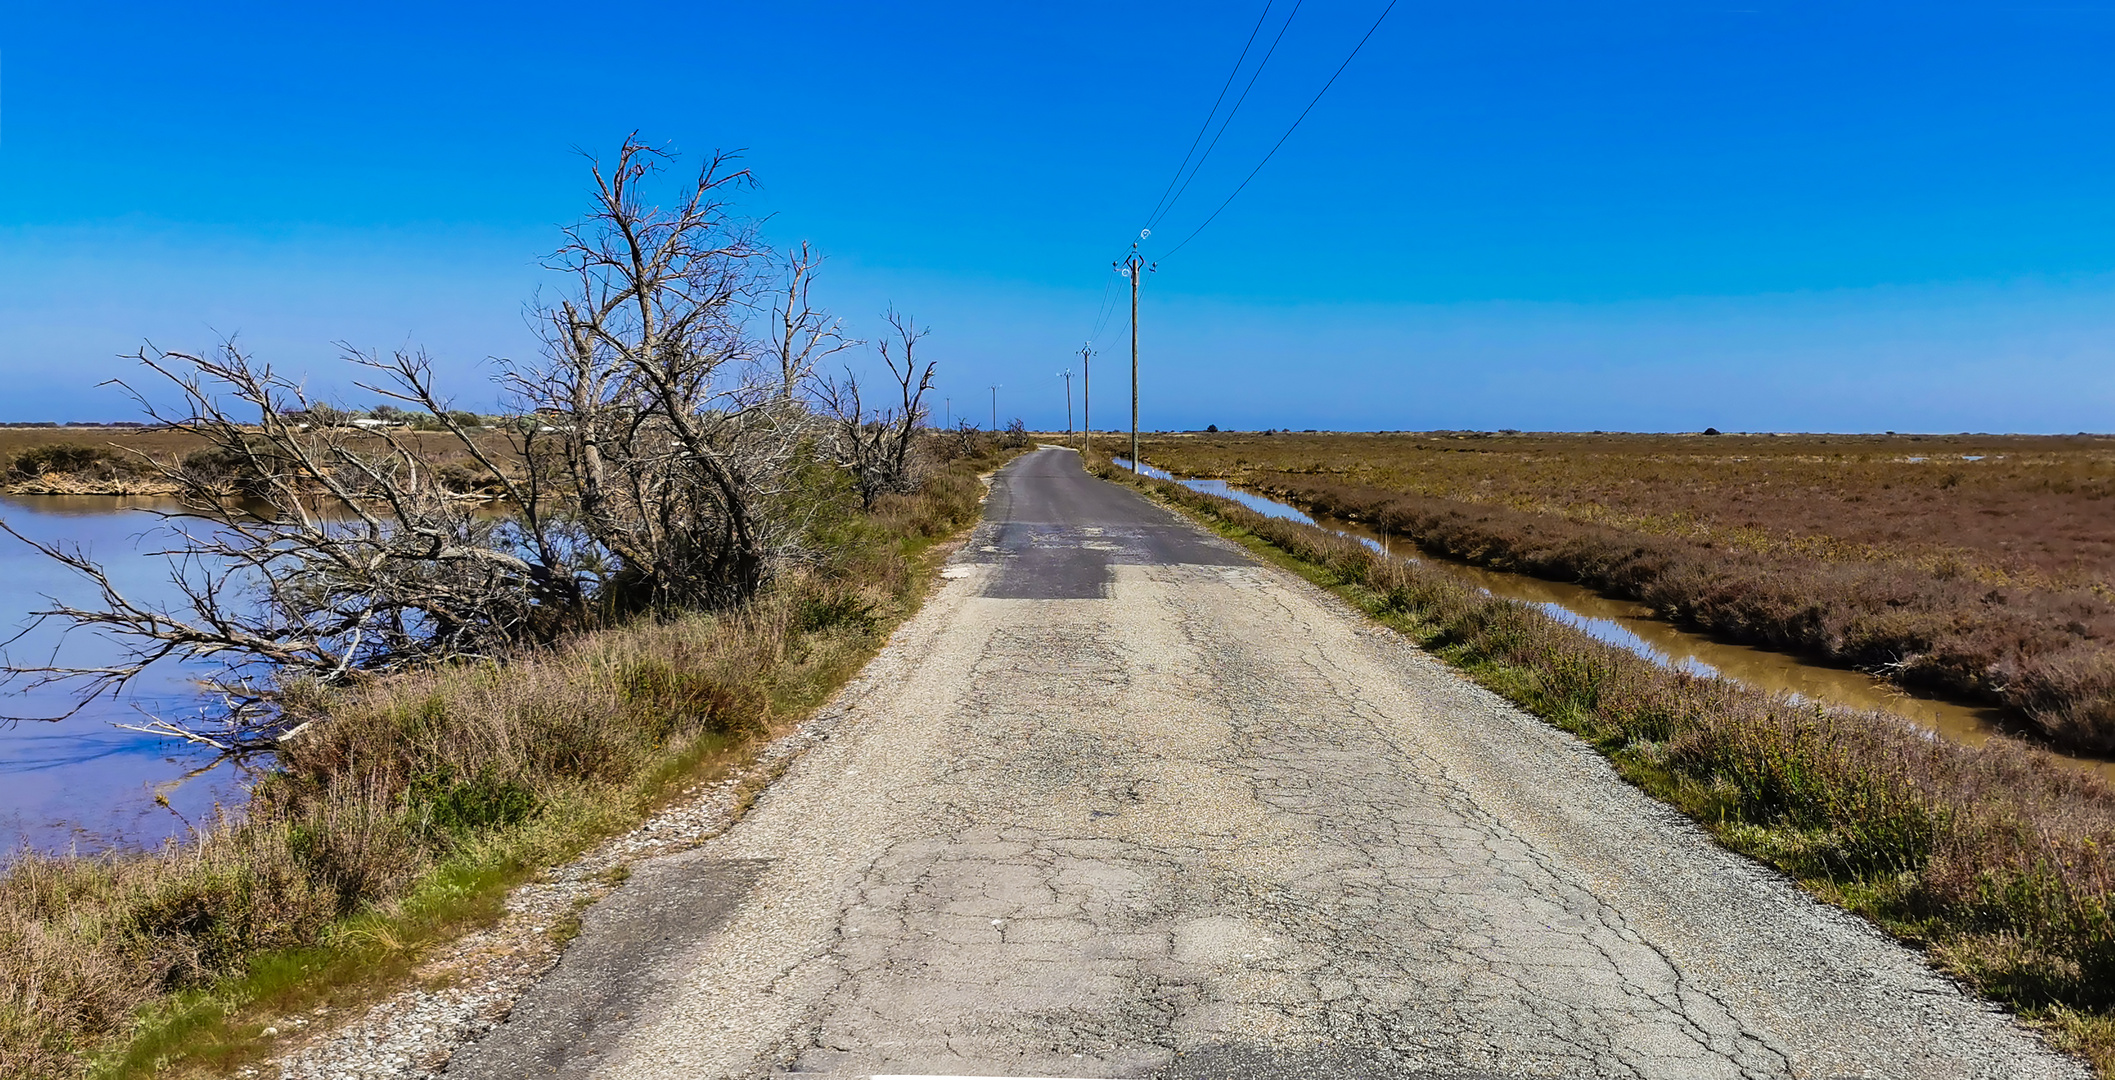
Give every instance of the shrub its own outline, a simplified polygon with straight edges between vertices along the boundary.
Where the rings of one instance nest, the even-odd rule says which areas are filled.
[[[841,627],[850,627],[859,632],[870,632],[878,622],[874,602],[848,589],[840,588],[803,598],[796,622],[796,628],[805,633],[814,633]]]
[[[124,476],[138,475],[142,470],[138,462],[110,448],[57,442],[33,447],[17,454],[10,463],[9,472],[12,477],[22,480],[33,480],[49,474],[61,474],[83,476],[106,480]]]
[[[452,768],[444,763],[412,778],[406,793],[407,807],[414,819],[424,828],[454,835],[468,834],[483,829],[520,823],[536,811],[540,802],[533,790],[517,780],[501,777],[490,765],[471,777],[458,777]]]
[[[444,488],[458,494],[475,494],[496,497],[504,495],[504,484],[487,470],[471,467],[461,463],[451,462],[440,467],[436,476]]]
[[[248,495],[260,495],[266,491],[268,479],[247,454],[235,449],[223,447],[211,447],[186,453],[180,460],[179,464],[184,473],[208,485],[224,485],[231,490]],[[253,450],[265,456],[265,460],[270,461],[269,448],[253,445]]]

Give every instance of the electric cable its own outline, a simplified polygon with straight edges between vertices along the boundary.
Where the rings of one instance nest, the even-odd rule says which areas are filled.
[[[1318,103],[1356,56],[1396,5],[1397,0],[1391,0],[1384,10],[1331,77],[1258,164],[1209,217],[1173,248],[1156,258],[1155,262],[1167,260],[1184,247],[1215,220],[1263,168]]]
[[[1276,0],[1268,0],[1242,50],[1193,141],[1152,210],[1147,217],[1148,227],[1156,218],[1195,153],[1234,80],[1238,75]]]
[[[1300,10],[1301,2],[1296,2],[1245,86],[1243,92],[1226,114],[1211,142],[1197,159],[1188,176],[1174,195],[1147,224],[1148,230],[1170,213],[1200,173],[1204,163],[1220,141],[1235,115],[1243,104]]]
[[[1086,340],[1090,342],[1098,338],[1108,322],[1115,308],[1112,298],[1114,293],[1114,275],[1105,280],[1105,290],[1092,331]]]
[[[1187,192],[1204,163],[1223,137],[1233,118],[1247,98],[1297,15],[1304,0],[1296,1],[1239,96],[1225,115],[1202,155],[1196,153],[1197,147],[1211,127],[1226,94],[1239,74],[1276,1],[1268,0],[1251,33],[1192,143],[1149,216],[1145,232],[1161,220]],[[1111,300],[1113,281],[1108,279],[1089,341],[1099,337],[1116,309]]]

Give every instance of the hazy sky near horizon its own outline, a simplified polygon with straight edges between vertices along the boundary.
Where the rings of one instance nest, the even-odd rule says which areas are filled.
[[[1121,253],[1164,190],[1265,5],[1132,2],[1052,5],[822,3],[563,6],[9,5],[0,25],[0,419],[119,419],[130,409],[97,380],[133,372],[116,357],[145,341],[196,349],[223,333],[324,388],[343,385],[334,343],[430,349],[467,406],[491,407],[487,358],[534,353],[524,305],[558,284],[537,263],[584,205],[583,150],[607,152],[633,128],[690,156],[739,147],[761,183],[743,202],[777,243],[811,240],[831,256],[820,291],[862,337],[891,303],[930,324],[948,410],[985,421],[996,382],[1001,416],[1062,425],[1065,369],[1095,334],[1096,427],[1126,422],[1126,328],[1120,311],[1093,333]],[[2115,428],[2115,4],[1554,2],[1445,5],[1402,0],[1326,97],[1226,212],[1145,281],[1143,425],[1187,427],[2053,431]],[[1157,258],[1203,221],[1272,146],[1387,2],[1303,0],[1222,141],[1144,247]],[[1278,0],[1264,22],[1260,53],[1295,4]]]

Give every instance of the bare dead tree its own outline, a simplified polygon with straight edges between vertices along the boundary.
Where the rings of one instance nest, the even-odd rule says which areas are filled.
[[[995,441],[993,436],[965,417],[952,428],[932,429],[921,443],[924,451],[940,461],[952,461],[987,453]]]
[[[779,362],[781,400],[791,406],[820,362],[830,356],[864,343],[843,336],[841,321],[815,308],[810,295],[815,273],[823,260],[805,240],[797,251],[785,259],[783,300],[774,297],[774,350]]]
[[[555,433],[564,442],[583,525],[618,565],[603,598],[615,610],[717,607],[746,600],[766,581],[773,556],[789,543],[787,526],[768,511],[786,488],[789,466],[809,432],[786,417],[784,387],[807,378],[803,365],[832,339],[834,324],[804,307],[810,256],[794,261],[780,371],[765,373],[745,327],[767,260],[749,225],[732,214],[728,195],[751,181],[728,154],[714,154],[665,207],[652,201],[651,186],[672,159],[667,152],[645,145],[634,134],[608,167],[594,163],[593,213],[566,231],[567,242],[548,264],[573,278],[573,293],[543,313],[547,349],[542,363],[511,366],[507,379],[524,400],[565,418]]]
[[[508,499],[512,512],[495,516],[443,484],[430,463],[434,453],[398,431],[340,426],[310,404],[301,388],[227,342],[212,356],[143,348],[134,357],[175,389],[183,410],[165,412],[144,391],[120,382],[154,421],[199,437],[216,461],[235,464],[236,477],[141,455],[146,467],[179,487],[183,509],[162,514],[177,604],[147,604],[125,596],[102,567],[75,546],[33,542],[0,521],[0,528],[73,570],[99,593],[94,607],[54,602],[32,618],[100,634],[121,647],[118,661],[90,668],[7,661],[4,680],[23,688],[65,683],[76,691],[74,711],[101,695],[118,695],[151,665],[171,657],[217,659],[223,666],[209,681],[236,706],[237,720],[222,741],[269,736],[239,719],[245,708],[264,700],[258,686],[296,675],[328,681],[442,657],[495,656],[577,626],[584,613],[583,552],[563,518],[551,514],[548,486],[527,467],[529,445],[494,446],[459,425],[433,390],[430,360],[422,354],[351,354],[349,360],[384,379],[367,388],[420,407]]]
[[[135,601],[78,548],[31,544],[85,578],[100,594],[93,605],[54,603],[35,618],[99,634],[122,646],[118,661],[89,668],[6,658],[0,685],[72,685],[79,705],[122,690],[163,659],[219,659],[234,719],[221,729],[157,727],[224,747],[262,744],[273,736],[269,688],[290,677],[331,681],[438,660],[499,656],[629,612],[722,607],[748,599],[799,545],[798,475],[825,433],[804,395],[816,360],[852,345],[808,297],[817,258],[807,246],[785,262],[784,293],[776,294],[767,252],[727,199],[750,179],[723,153],[654,201],[671,156],[632,135],[610,164],[593,163],[592,209],[549,262],[572,279],[567,295],[540,312],[547,347],[539,360],[504,365],[500,380],[520,404],[521,422],[502,432],[475,430],[435,392],[431,361],[421,353],[346,353],[395,416],[413,418],[424,433],[353,421],[229,343],[210,356],[143,348],[135,358],[174,386],[184,408],[166,416],[146,393],[133,394],[152,419],[201,437],[205,451],[148,465],[183,490],[183,510],[165,516],[177,601],[164,607]],[[497,499],[482,506],[463,498],[461,475]],[[752,317],[769,309],[776,317],[769,333],[751,336]],[[457,459],[438,470],[436,439]]]
[[[928,361],[921,371],[914,353],[918,342],[929,332],[917,327],[914,319],[892,310],[885,314],[895,341],[881,340],[877,348],[894,382],[892,403],[870,411],[857,376],[847,368],[843,378],[821,381],[816,392],[820,403],[834,421],[833,440],[839,463],[850,473],[864,506],[870,509],[881,495],[915,488],[913,450],[928,412],[923,399],[932,386],[936,365]]]

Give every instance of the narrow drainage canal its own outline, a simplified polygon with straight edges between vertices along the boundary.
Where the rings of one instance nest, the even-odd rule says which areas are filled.
[[[1181,478],[1148,464],[1140,470],[1147,476],[1174,481],[1199,492],[1230,499],[1263,515],[1317,525],[1358,539],[1377,550],[1456,575],[1489,594],[1529,604],[1603,642],[1623,648],[1665,667],[1721,678],[1764,691],[1787,694],[1801,701],[1894,714],[1949,740],[1974,745],[2014,728],[1999,708],[1911,694],[1893,684],[1858,671],[1813,664],[1790,654],[1716,641],[1655,617],[1645,605],[1604,596],[1582,586],[1489,569],[1426,555],[1398,537],[1391,541],[1361,524],[1307,513],[1289,504],[1239,488],[1223,480]],[[2115,781],[2115,762],[2049,750],[2052,755]],[[1129,469],[1128,459],[1113,458],[1115,464]]]

